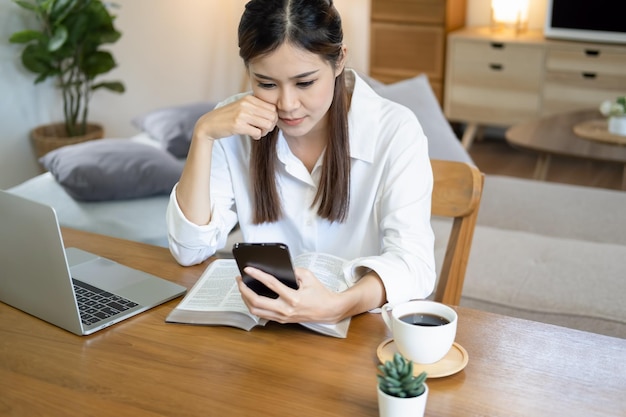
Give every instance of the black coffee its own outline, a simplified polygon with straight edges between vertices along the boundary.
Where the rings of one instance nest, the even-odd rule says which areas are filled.
[[[439,326],[447,324],[451,321],[443,317],[434,314],[420,313],[410,313],[399,318],[400,320],[409,324],[421,326]]]

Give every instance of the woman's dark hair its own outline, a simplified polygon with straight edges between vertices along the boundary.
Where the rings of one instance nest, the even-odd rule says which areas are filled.
[[[343,35],[341,19],[331,0],[253,0],[247,3],[239,25],[239,53],[247,67],[252,59],[271,53],[285,43],[319,55],[335,69],[343,57]],[[350,161],[347,114],[349,105],[343,70],[335,80],[333,101],[329,109],[329,138],[324,157],[320,185],[312,205],[319,204],[317,212],[319,216],[332,221],[344,221],[347,216],[349,205]],[[254,223],[275,222],[281,218],[282,210],[276,184],[275,172],[277,164],[276,144],[279,130],[275,129],[261,140],[252,142],[251,159],[251,172],[254,196]]]

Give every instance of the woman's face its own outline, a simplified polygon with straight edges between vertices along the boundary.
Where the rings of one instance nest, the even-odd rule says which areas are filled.
[[[284,43],[275,51],[251,61],[249,67],[253,93],[257,97],[276,106],[278,114],[277,126],[282,130],[286,138],[296,138],[315,137],[318,133],[326,132],[327,112],[333,100],[335,79],[343,69],[343,64],[339,65],[334,70],[331,64],[323,59],[318,55],[296,47],[288,43]],[[321,139],[326,140],[325,136]]]

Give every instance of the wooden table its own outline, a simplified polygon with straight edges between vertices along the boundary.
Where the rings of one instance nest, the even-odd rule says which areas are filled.
[[[624,164],[622,184],[622,189],[626,190],[626,147],[618,144],[605,143],[575,135],[573,127],[579,123],[588,120],[599,119],[603,117],[598,110],[583,110],[579,111],[559,114],[519,124],[507,129],[505,133],[506,140],[513,146],[538,152],[539,156],[535,168],[534,175],[535,179],[545,180],[549,167],[551,156],[557,155]]]
[[[376,347],[390,335],[380,317],[369,313],[354,317],[347,340],[318,335],[297,325],[271,324],[248,332],[233,328],[166,324],[164,318],[181,299],[177,299],[91,336],[76,336],[0,303],[0,416],[169,416],[317,416],[378,416],[376,390]],[[452,376],[427,381],[430,388],[426,416],[624,416],[626,412],[626,340],[578,331],[459,307],[458,341],[469,352],[469,362],[465,370]],[[191,287],[206,265],[184,268],[175,264],[167,249],[64,229],[65,244],[88,250]]]

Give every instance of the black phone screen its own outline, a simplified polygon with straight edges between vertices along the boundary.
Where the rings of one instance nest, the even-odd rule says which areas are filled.
[[[294,289],[298,289],[298,286],[287,245],[280,243],[234,243],[232,251],[233,255],[236,261],[242,277],[245,284],[258,294],[272,298],[277,298],[278,294],[271,290],[259,281],[244,273],[243,270],[246,266],[251,266],[272,275],[284,284]]]

